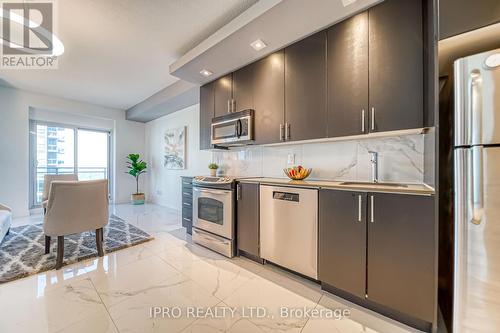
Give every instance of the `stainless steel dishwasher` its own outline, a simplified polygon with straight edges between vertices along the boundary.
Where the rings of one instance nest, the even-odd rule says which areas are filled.
[[[317,280],[318,224],[318,189],[260,185],[260,252],[262,258],[278,265],[312,278]]]

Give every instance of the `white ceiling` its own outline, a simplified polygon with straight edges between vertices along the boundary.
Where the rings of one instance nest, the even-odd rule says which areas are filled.
[[[0,70],[0,83],[21,89],[93,103],[114,108],[127,109],[133,106],[178,80],[169,74],[169,65],[195,46],[254,4],[256,0],[64,0],[58,0],[57,5],[58,36],[65,44],[65,52],[59,59],[59,68],[55,70]]]
[[[384,0],[265,0],[258,3],[224,27],[208,38],[170,65],[171,73],[183,80],[197,84],[203,84],[252,62],[305,37],[334,24],[356,13],[375,5]],[[249,45],[257,39],[262,39],[268,46],[257,52]],[[201,69],[208,69],[214,74],[206,78],[199,73]]]
[[[135,106],[127,111],[127,119],[139,121],[148,121],[199,102],[198,85],[211,81],[286,46],[378,3],[384,0],[261,0],[247,10],[183,55],[170,65],[171,74],[185,81],[182,85],[171,85]],[[249,44],[259,38],[263,39],[268,46],[257,53]],[[200,70],[205,68],[212,71],[213,75],[206,77],[200,75]]]

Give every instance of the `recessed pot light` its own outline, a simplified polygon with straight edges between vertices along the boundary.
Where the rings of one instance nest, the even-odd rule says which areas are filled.
[[[266,47],[267,45],[260,39],[258,39],[256,40],[250,44],[254,50],[259,51]]]
[[[500,66],[500,53],[496,53],[491,55],[485,60],[485,64],[488,68],[492,69],[496,67]]]
[[[200,74],[206,77],[210,76],[214,73],[206,69],[202,69],[200,72]]]
[[[342,0],[342,3],[344,7],[345,7],[352,4],[358,0]]]

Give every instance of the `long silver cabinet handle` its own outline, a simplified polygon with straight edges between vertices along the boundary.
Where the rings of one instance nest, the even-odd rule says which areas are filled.
[[[228,113],[231,113],[231,109],[232,105],[231,100],[228,100],[227,103],[227,109]]]
[[[241,200],[241,184],[237,184],[236,189],[236,196],[238,201]]]
[[[280,141],[284,141],[285,140],[284,129],[284,125],[282,124],[280,124]]]
[[[286,123],[285,126],[285,134],[286,140],[290,140],[291,139],[290,128],[291,130],[291,125],[290,123]]]
[[[373,106],[371,109],[371,130],[374,131],[375,129],[375,109]]]
[[[373,223],[374,223],[374,197],[372,194],[370,197],[370,202],[371,200],[370,205],[371,206],[370,209],[371,209],[370,214],[370,222]]]
[[[361,132],[364,133],[365,133],[365,111],[363,108],[361,112],[362,113],[361,116]]]
[[[358,222],[362,222],[362,196],[360,195],[358,195]]]

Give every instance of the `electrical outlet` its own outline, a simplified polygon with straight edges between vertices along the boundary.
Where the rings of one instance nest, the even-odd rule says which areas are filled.
[[[287,164],[290,165],[294,165],[295,163],[295,154],[291,153],[289,155],[288,153],[287,160]]]

